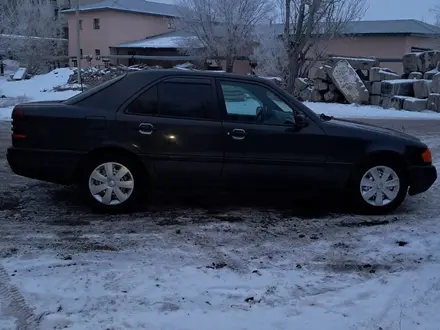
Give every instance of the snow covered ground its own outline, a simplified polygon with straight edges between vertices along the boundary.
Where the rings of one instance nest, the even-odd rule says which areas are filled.
[[[407,330],[411,329],[438,330],[440,322],[440,256],[439,213],[440,184],[436,183],[428,193],[408,199],[401,212],[381,217],[332,214],[314,218],[291,216],[269,209],[222,209],[218,212],[198,210],[173,210],[168,207],[159,212],[150,211],[123,217],[100,217],[77,208],[69,192],[56,186],[20,179],[22,183],[8,181],[6,187],[0,186],[0,330],[25,329],[119,330],[126,329],[203,330],[283,329],[314,330]],[[69,70],[62,69],[21,83],[0,81],[0,91],[9,97],[26,96],[32,100],[63,99],[78,92],[41,92],[66,83]],[[408,118],[409,112],[317,103],[310,105],[316,112],[339,116],[377,112],[371,117]],[[434,135],[427,135],[422,138],[432,147],[437,169],[440,164],[440,138]],[[4,160],[0,158],[0,178],[10,175]],[[411,113],[418,119],[440,118],[438,114]],[[7,206],[15,200],[16,206]]]
[[[317,114],[324,113],[335,117],[348,118],[365,118],[388,119],[405,119],[412,120],[410,119],[425,120],[440,120],[440,113],[429,111],[419,112],[390,109],[384,109],[380,107],[370,106],[362,106],[350,104],[322,103],[306,102],[304,103]]]
[[[53,88],[60,85],[65,85],[69,77],[72,73],[72,70],[67,68],[61,68],[46,74],[36,76],[28,80],[16,81],[8,81],[5,79],[0,80],[0,96],[4,95],[8,98],[12,99],[19,99],[18,104],[21,100],[34,101],[59,100],[63,100],[75,95],[79,92],[78,91],[74,91],[52,92]],[[10,106],[3,108],[0,107],[0,120],[10,120],[12,110],[14,106]],[[5,100],[0,99],[0,105]]]
[[[30,101],[63,100],[79,93],[78,91],[72,91],[52,92],[53,87],[66,85],[68,78],[73,71],[67,68],[61,68],[44,75],[36,76],[29,80],[19,81],[7,81],[4,79],[0,80],[0,96],[4,95],[10,98],[21,98]],[[319,114],[323,113],[337,117],[348,118],[378,118],[413,119],[423,119],[430,120],[435,119],[440,120],[440,114],[427,111],[421,113],[408,111],[399,111],[371,106],[363,106],[306,102],[305,104],[315,112]],[[0,108],[0,120],[10,120],[12,110],[12,106]],[[3,102],[0,98],[0,104]]]
[[[301,217],[276,210],[228,206],[212,210],[165,207],[122,217],[94,215],[78,206],[71,193],[56,186],[28,181],[26,185],[13,184],[22,201],[16,209],[0,211],[0,329],[47,329],[102,330],[106,329],[223,330],[263,329],[336,330],[344,329],[361,330],[439,329],[440,277],[439,182],[427,193],[409,198],[401,210],[391,215],[376,217],[330,213],[319,217]],[[427,135],[422,138],[432,147],[437,169],[440,164],[440,139],[434,135]],[[8,190],[0,194],[6,199],[13,191]]]
[[[135,249],[116,250],[109,247],[103,252],[78,253],[73,255],[38,250],[2,260],[0,264],[0,307],[5,317],[0,316],[0,329],[15,329],[7,325],[18,319],[17,324],[32,329],[117,329],[212,330],[273,329],[341,330],[415,329],[436,330],[440,321],[438,306],[440,302],[440,241],[438,229],[439,217],[411,223],[397,221],[384,225],[351,227],[348,222],[328,238],[307,238],[302,243],[283,233],[283,223],[268,230],[271,234],[261,241],[248,242],[242,239],[245,231],[252,230],[241,223],[212,223],[189,226],[162,227],[160,232],[128,234],[119,232],[115,229],[113,234],[85,234],[78,239],[88,239],[98,243],[104,241],[135,241],[140,245]],[[58,241],[56,235],[33,234],[27,237]],[[325,219],[308,224],[326,230]],[[307,226],[299,222],[298,227]]]

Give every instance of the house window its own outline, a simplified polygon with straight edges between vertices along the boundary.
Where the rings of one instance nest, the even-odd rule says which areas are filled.
[[[63,33],[62,31],[63,38],[68,39],[68,33],[69,35],[68,27],[63,27],[63,31],[62,29]]]
[[[95,54],[96,56],[100,56],[101,55],[100,50],[101,49],[95,49]]]
[[[79,25],[81,31],[83,28],[82,20],[79,20]]]
[[[96,18],[95,18],[93,22],[94,22],[94,28],[95,30],[99,30],[100,28],[100,19]]]

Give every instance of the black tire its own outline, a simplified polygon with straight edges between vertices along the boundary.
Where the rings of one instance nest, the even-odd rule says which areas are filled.
[[[372,214],[386,214],[392,212],[400,206],[406,198],[408,189],[408,178],[404,166],[397,161],[385,159],[372,159],[365,162],[360,166],[357,167],[352,175],[347,189],[348,199],[350,202],[350,207],[355,213]],[[379,206],[368,203],[363,197],[361,191],[361,180],[368,171],[376,167],[388,167],[396,174],[399,180],[398,191],[397,196],[391,201],[382,194],[384,196],[384,200],[388,199],[388,204]],[[370,201],[375,200],[374,196]]]
[[[93,211],[101,213],[109,213],[113,214],[122,213],[133,211],[138,204],[140,198],[145,191],[146,179],[146,173],[145,169],[134,157],[121,153],[114,152],[102,155],[92,156],[85,160],[81,167],[78,181],[81,192],[87,204]],[[122,188],[128,198],[118,204],[105,204],[97,200],[92,193],[89,187],[92,173],[99,167],[107,163],[113,163],[114,170],[120,168],[116,165],[121,165],[128,169],[129,173],[123,177],[121,181],[132,181],[133,185],[131,192],[130,189]],[[112,191],[112,201],[118,202],[116,194]],[[99,181],[93,180],[92,185],[99,185]],[[107,188],[102,192],[107,191]]]

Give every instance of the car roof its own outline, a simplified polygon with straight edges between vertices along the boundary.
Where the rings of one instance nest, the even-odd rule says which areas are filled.
[[[169,69],[151,69],[149,70],[142,70],[130,72],[126,73],[129,75],[147,75],[155,76],[155,78],[170,76],[175,76],[177,75],[181,77],[204,77],[217,78],[215,77],[224,78],[230,78],[244,80],[248,81],[263,82],[267,83],[269,80],[260,77],[248,75],[242,75],[224,72],[220,71],[200,70],[201,71],[195,70]]]

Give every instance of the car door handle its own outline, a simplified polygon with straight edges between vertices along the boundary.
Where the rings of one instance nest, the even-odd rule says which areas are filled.
[[[233,139],[238,140],[243,140],[246,136],[246,131],[242,129],[233,129],[231,134]]]
[[[138,128],[139,133],[143,135],[151,135],[154,131],[155,130],[153,125],[149,123],[141,123]]]

